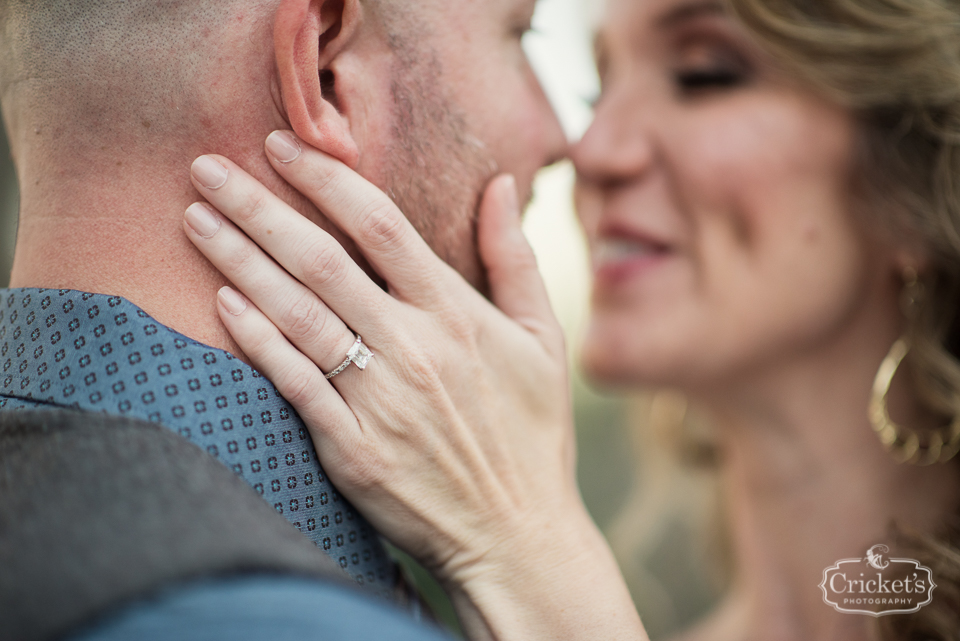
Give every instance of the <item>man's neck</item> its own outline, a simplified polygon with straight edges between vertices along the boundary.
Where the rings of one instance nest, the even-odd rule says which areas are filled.
[[[190,165],[201,153],[225,154],[278,193],[286,187],[264,156],[262,143],[271,130],[290,127],[282,109],[272,56],[262,55],[272,47],[272,30],[256,28],[248,19],[246,29],[232,21],[228,30],[205,30],[210,46],[216,46],[221,63],[184,75],[185,86],[172,91],[164,100],[143,103],[141,97],[124,95],[115,104],[107,100],[93,109],[84,100],[101,100],[77,87],[77,101],[64,101],[55,94],[59,85],[40,78],[4,95],[3,108],[20,184],[20,221],[10,286],[64,288],[123,296],[161,322],[198,341],[236,353],[238,349],[216,316],[216,292],[226,281],[189,242],[182,229],[183,211],[200,197],[190,182]],[[316,213],[297,201],[288,187],[284,194],[307,214]],[[244,72],[223,75],[222,67]],[[123,83],[117,80],[117,91],[124,91]]]
[[[871,331],[858,328],[826,354],[802,360],[753,384],[754,402],[714,407],[720,429],[724,479],[738,575],[732,597],[749,638],[865,640],[866,629],[861,618],[838,613],[823,603],[819,586],[823,570],[843,558],[862,556],[871,545],[889,540],[889,526],[894,522],[922,530],[935,527],[958,503],[958,472],[955,466],[920,467],[897,464],[882,447],[868,423],[866,409],[876,368],[896,334],[896,328],[875,328]],[[875,358],[864,358],[873,351]]]
[[[21,220],[10,286],[64,288],[126,297],[162,323],[198,341],[237,354],[239,350],[216,316],[216,291],[227,282],[187,239],[182,229],[182,215],[187,206],[199,199],[189,180],[189,158],[183,158],[182,166],[118,159],[113,167],[93,166],[72,174],[68,172],[33,173],[21,170]]]

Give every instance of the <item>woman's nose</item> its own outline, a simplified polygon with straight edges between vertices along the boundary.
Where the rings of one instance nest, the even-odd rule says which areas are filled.
[[[642,177],[648,170],[654,160],[654,146],[652,140],[652,114],[638,101],[631,100],[626,96],[614,96],[610,95],[597,104],[594,121],[582,139],[572,147],[570,154],[578,172],[579,180],[598,185],[607,185],[633,181]]]

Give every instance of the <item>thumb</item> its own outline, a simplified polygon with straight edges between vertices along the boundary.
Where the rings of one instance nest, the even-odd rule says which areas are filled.
[[[487,187],[480,208],[477,231],[480,256],[487,271],[492,301],[501,311],[530,331],[539,333],[546,327],[552,327],[556,323],[542,278],[538,270],[535,255],[522,231],[519,201],[515,180],[512,175],[505,174],[496,177]]]

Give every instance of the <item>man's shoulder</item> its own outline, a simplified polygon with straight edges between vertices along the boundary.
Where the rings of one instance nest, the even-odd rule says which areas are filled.
[[[147,595],[161,587],[197,578],[268,573],[320,578],[348,590],[357,589],[334,561],[317,549],[236,476],[198,448],[165,429],[149,423],[107,415],[58,410],[0,412],[0,522],[8,524],[0,530],[0,604],[5,612],[4,627],[23,630],[23,638],[33,638],[34,631],[67,629],[101,611]]]
[[[268,380],[233,355],[191,339],[156,321],[133,303],[120,297],[68,290],[12,289],[0,291],[0,401],[9,409],[68,408],[144,420],[159,424],[218,460],[227,469],[244,479],[266,502],[338,563],[342,570],[375,593],[393,595],[397,571],[373,528],[336,490],[323,471],[304,422]]]
[[[433,625],[416,622],[410,616],[385,602],[353,591],[345,591],[327,582],[309,581],[294,577],[260,576],[199,583],[179,587],[156,596],[148,602],[134,604],[103,621],[93,630],[70,639],[70,641],[169,641],[210,641],[214,639],[229,639],[233,641],[308,641],[312,640],[341,641],[452,641],[449,637]]]

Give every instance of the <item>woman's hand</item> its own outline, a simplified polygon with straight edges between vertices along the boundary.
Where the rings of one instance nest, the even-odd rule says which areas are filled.
[[[508,631],[545,632],[560,620],[521,623],[506,602],[519,596],[518,584],[531,589],[530,597],[566,603],[556,581],[580,582],[609,573],[610,556],[581,503],[574,473],[575,452],[562,333],[552,313],[530,248],[520,230],[519,209],[512,178],[503,176],[490,183],[481,210],[478,232],[480,255],[487,269],[494,307],[434,254],[387,196],[340,162],[299,142],[290,132],[275,132],[267,141],[267,154],[276,170],[348,235],[389,287],[389,294],[376,285],[329,234],[316,227],[227,159],[205,155],[193,167],[194,185],[214,207],[198,203],[188,208],[184,227],[191,240],[244,295],[225,287],[219,294],[220,317],[243,352],[297,410],[310,430],[323,465],[333,482],[376,527],[433,571],[460,597],[461,614],[477,619],[466,625],[500,636]],[[355,331],[375,355],[364,371],[352,365],[329,381],[322,374],[338,368],[355,340]]]

